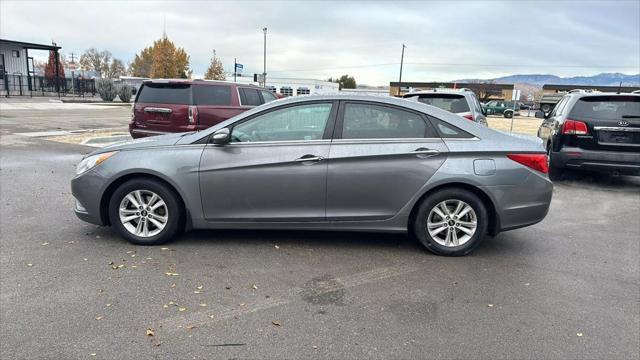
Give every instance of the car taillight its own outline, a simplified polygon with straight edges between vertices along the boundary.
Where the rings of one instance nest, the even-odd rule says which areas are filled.
[[[195,124],[198,119],[198,110],[196,106],[189,106],[188,111],[189,124]]]
[[[547,159],[547,154],[508,154],[507,157],[512,160],[530,168],[541,172],[546,174],[549,171]]]
[[[562,127],[562,134],[575,135],[584,135],[588,134],[588,129],[586,123],[579,121],[568,119],[566,119]]]
[[[469,120],[473,121],[473,115],[471,114],[466,114],[468,115],[464,115],[463,117]]]

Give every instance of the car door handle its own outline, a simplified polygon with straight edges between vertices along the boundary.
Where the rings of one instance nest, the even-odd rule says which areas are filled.
[[[320,161],[324,159],[322,156],[309,155],[305,155],[295,160],[297,162],[316,162]]]
[[[412,154],[421,155],[432,155],[430,156],[436,155],[440,153],[438,150],[425,148],[419,148],[410,153]]]

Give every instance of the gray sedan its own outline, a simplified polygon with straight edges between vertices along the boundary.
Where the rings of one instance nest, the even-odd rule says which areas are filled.
[[[485,235],[535,224],[546,216],[552,196],[545,151],[538,139],[498,132],[426,104],[393,98],[336,95],[289,98],[262,105],[201,132],[174,134],[136,140],[100,149],[82,159],[71,185],[76,202],[75,212],[80,219],[99,225],[110,225],[122,236],[134,244],[151,245],[166,242],[187,229],[291,229],[408,232],[435,254],[455,256],[465,255],[478,246]]]

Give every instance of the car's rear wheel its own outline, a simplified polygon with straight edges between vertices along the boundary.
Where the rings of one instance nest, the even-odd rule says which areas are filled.
[[[548,104],[542,104],[540,108],[540,110],[547,114],[552,110],[552,105]]]
[[[547,157],[549,172],[549,178],[552,180],[561,180],[563,177],[565,172],[563,168],[559,167],[558,166],[554,161],[552,146],[553,145],[549,144],[547,150]]]
[[[184,218],[184,211],[183,206],[176,193],[166,185],[158,181],[150,179],[134,179],[124,183],[116,189],[109,202],[109,215],[111,224],[119,234],[130,242],[137,245],[157,245],[168,241],[175,237],[183,226]]]
[[[481,199],[470,191],[458,188],[451,188],[438,191],[430,195],[420,204],[413,226],[413,232],[417,239],[430,251],[438,255],[451,256],[462,256],[467,254],[479,245],[486,232],[488,221],[487,211]]]
[[[504,115],[505,118],[512,118],[513,116],[513,111],[508,110],[510,111],[505,111],[503,115]]]

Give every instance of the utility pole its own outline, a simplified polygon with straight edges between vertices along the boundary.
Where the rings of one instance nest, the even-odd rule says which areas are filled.
[[[266,41],[267,31],[267,27],[265,27],[263,28],[264,36],[263,55],[263,87],[266,87],[266,75],[267,77],[266,68]]]
[[[402,44],[402,50],[401,59],[400,70],[398,86],[398,94],[396,95],[400,96],[401,94],[402,75],[403,65],[404,51],[406,47],[406,45],[404,44]]]
[[[234,82],[236,82],[237,68],[237,60],[238,59],[234,58]]]

